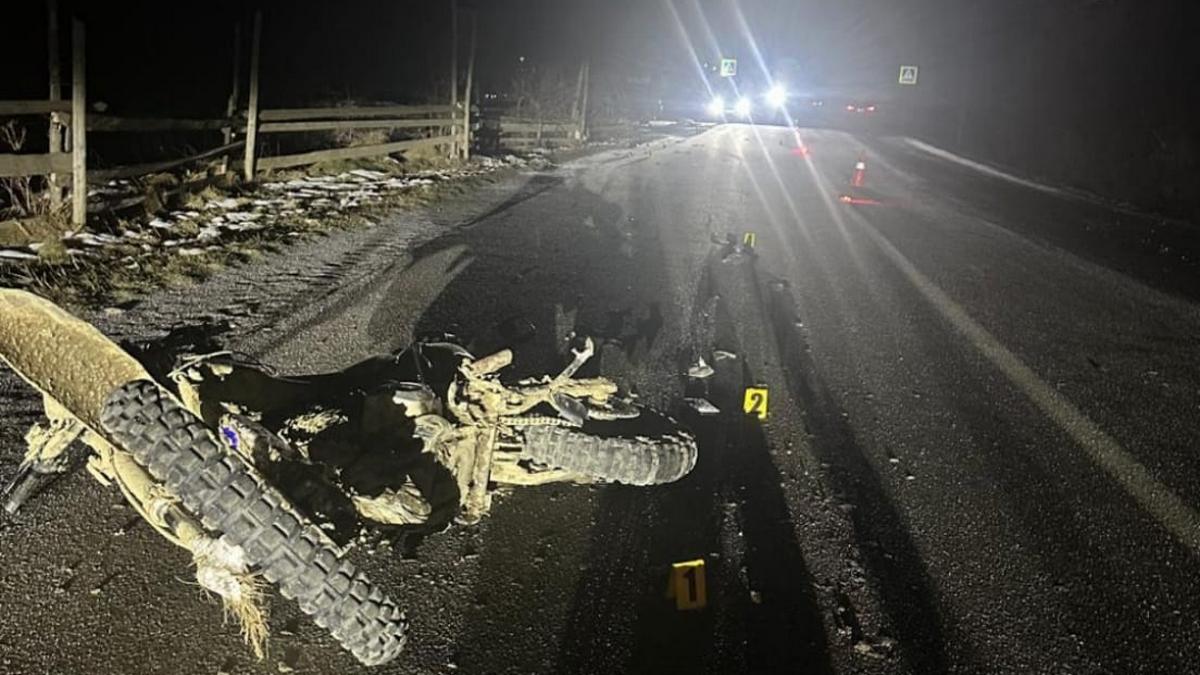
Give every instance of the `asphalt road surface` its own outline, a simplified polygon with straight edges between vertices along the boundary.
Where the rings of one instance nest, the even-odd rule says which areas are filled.
[[[242,325],[234,344],[289,372],[328,370],[398,346],[422,331],[454,331],[479,350],[514,346],[517,374],[549,372],[563,366],[564,337],[575,330],[604,344],[591,370],[609,375],[691,426],[701,441],[695,472],[676,484],[656,488],[551,486],[501,493],[484,523],[419,539],[377,532],[348,554],[408,609],[413,628],[407,653],[376,673],[1185,673],[1200,664],[1200,311],[1200,239],[1193,228],[992,175],[897,140],[860,138],[838,132],[723,125],[694,136],[592,155],[554,169],[517,175],[421,215],[422,237],[394,223],[313,243],[274,262],[276,274],[241,288],[238,275],[156,298],[109,328],[130,335],[150,334],[172,306],[242,288]],[[271,654],[258,663],[188,579],[187,556],[159,538],[82,472],[60,480],[0,530],[0,672],[359,672],[358,665],[281,597],[273,598]],[[12,471],[37,402],[5,375],[0,473]],[[705,560],[707,607],[679,612],[664,592],[673,562]],[[742,414],[743,390],[754,385],[769,391],[767,420]],[[700,356],[716,367],[712,378],[693,382],[684,375]],[[704,397],[722,412],[702,417],[682,397]],[[753,253],[723,242],[754,233]],[[864,186],[850,185],[859,158],[867,164]],[[308,255],[326,257],[317,271],[303,267]]]

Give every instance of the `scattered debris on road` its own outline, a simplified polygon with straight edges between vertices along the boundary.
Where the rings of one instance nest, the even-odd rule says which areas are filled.
[[[684,398],[686,403],[701,415],[716,415],[720,413],[719,409],[705,398]]]
[[[696,364],[690,367],[687,372],[688,377],[695,379],[705,379],[712,376],[715,371],[701,356]]]

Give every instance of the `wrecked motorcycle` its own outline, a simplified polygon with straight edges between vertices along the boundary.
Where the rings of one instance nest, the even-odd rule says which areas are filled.
[[[29,430],[27,455],[0,495],[12,514],[50,478],[68,468],[67,449],[77,438],[90,448],[85,467],[102,485],[115,485],[138,513],[164,537],[192,553],[199,585],[220,596],[226,609],[239,620],[244,638],[261,658],[267,634],[262,580],[274,584],[366,666],[395,659],[404,646],[408,624],[405,614],[343,556],[345,548],[332,538],[334,512],[391,526],[442,526],[452,520],[473,524],[488,512],[496,486],[607,482],[648,485],[674,481],[689,473],[696,461],[696,441],[675,423],[633,403],[608,379],[574,377],[594,352],[587,339],[561,374],[506,383],[497,376],[514,358],[509,349],[478,359],[448,339],[423,341],[394,354],[376,357],[337,373],[303,377],[278,377],[266,368],[229,352],[172,355],[170,370],[156,374],[93,327],[46,300],[22,291],[0,289],[0,359],[43,394],[46,419]]]

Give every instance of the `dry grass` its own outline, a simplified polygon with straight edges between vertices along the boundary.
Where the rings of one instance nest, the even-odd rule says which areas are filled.
[[[0,177],[0,190],[6,199],[8,213],[18,217],[26,217],[44,215],[49,212],[49,202],[48,195],[42,195],[33,188],[33,177],[28,176]],[[12,153],[19,153],[24,147],[27,137],[27,130],[14,119],[0,125],[0,148]]]
[[[67,248],[63,242],[61,236],[47,237],[42,243],[37,252],[39,259],[51,264],[57,264],[62,263],[68,260],[69,256]]]
[[[26,246],[30,244],[59,238],[72,229],[66,211],[57,213],[47,213],[22,219],[0,222],[0,246]]]

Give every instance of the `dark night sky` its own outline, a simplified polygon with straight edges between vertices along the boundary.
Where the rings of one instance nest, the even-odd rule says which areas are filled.
[[[649,80],[652,96],[694,96],[703,89],[684,36],[702,61],[715,58],[718,51],[738,55],[746,80],[760,79],[755,46],[768,67],[797,90],[870,91],[883,98],[900,92],[893,82],[901,62],[921,65],[921,88],[901,92],[926,101],[1037,109],[1084,124],[1101,123],[1106,115],[1190,121],[1199,61],[1194,36],[1200,24],[1200,3],[1169,0],[646,0],[462,0],[462,6],[479,8],[479,76],[484,87],[504,89],[522,55],[528,66],[574,68],[586,57],[599,75]],[[263,99],[267,106],[349,98],[412,101],[445,95],[449,2],[299,0],[259,3],[264,8]],[[190,114],[219,113],[228,90],[232,23],[249,15],[251,5],[231,0],[196,2],[115,1],[63,2],[63,13],[80,10],[89,25],[91,94],[117,112]],[[45,95],[44,19],[42,3],[33,0],[7,10],[0,55],[10,66],[0,86],[0,98],[33,98]]]

